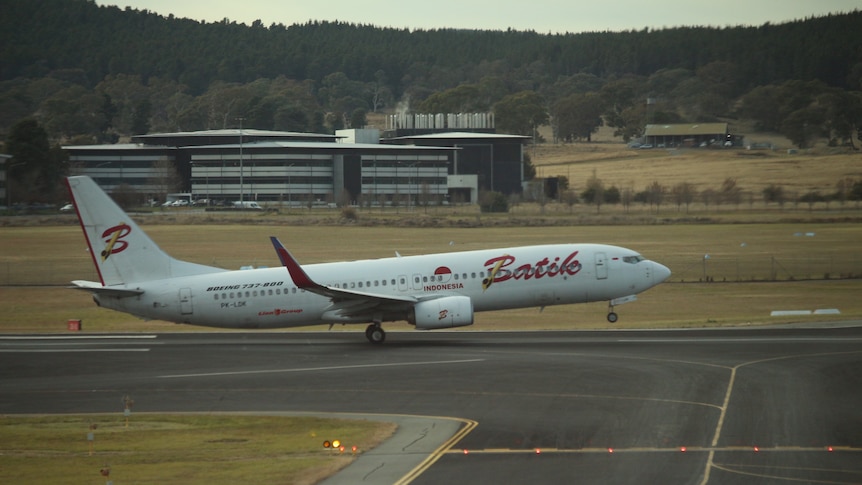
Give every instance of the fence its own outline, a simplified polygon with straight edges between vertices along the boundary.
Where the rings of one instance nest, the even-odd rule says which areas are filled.
[[[701,258],[694,260],[661,261],[671,269],[673,273],[670,281],[691,282],[695,281],[720,282],[781,281],[862,278],[862,255],[850,258],[825,255],[801,258],[778,257],[771,255],[740,256],[726,257],[705,255]]]

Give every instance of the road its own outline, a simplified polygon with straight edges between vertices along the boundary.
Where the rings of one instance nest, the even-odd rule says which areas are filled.
[[[508,483],[685,484],[862,483],[862,327],[852,323],[817,328],[575,332],[390,332],[385,345],[369,345],[361,332],[213,333],[145,335],[70,334],[46,336],[0,335],[0,414],[117,412],[121,395],[135,398],[135,411],[174,412],[346,413],[400,421],[402,434],[327,483],[394,483]],[[404,459],[402,465],[379,473],[356,470],[380,468],[373,461],[392,463]],[[420,435],[429,439],[421,450],[396,443],[399,439],[411,443]]]

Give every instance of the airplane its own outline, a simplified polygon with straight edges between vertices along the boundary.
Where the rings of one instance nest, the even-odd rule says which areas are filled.
[[[100,281],[73,280],[72,287],[92,293],[96,305],[148,319],[220,328],[268,329],[327,324],[368,324],[365,338],[377,345],[386,340],[382,322],[407,321],[420,331],[470,326],[476,312],[600,301],[608,301],[608,322],[617,322],[614,306],[636,300],[636,295],[666,280],[672,274],[668,268],[629,249],[605,244],[555,244],[408,256],[400,256],[378,259],[301,265],[275,236],[270,239],[283,266],[267,268],[231,270],[178,260],[168,255],[88,176],[71,176],[65,180]]]

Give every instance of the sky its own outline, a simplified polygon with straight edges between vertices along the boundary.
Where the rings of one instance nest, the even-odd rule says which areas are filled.
[[[286,26],[314,21],[336,21],[415,30],[444,28],[494,30],[531,30],[540,33],[567,33],[616,31],[669,28],[684,26],[709,26],[718,27],[780,23],[833,13],[844,13],[862,9],[862,0],[593,0],[588,2],[573,0],[533,0],[518,2],[502,0],[427,0],[423,1],[387,0],[325,0],[321,2],[288,0],[96,0],[97,5],[113,5],[123,9],[127,7],[206,22],[217,22],[225,19],[249,25],[259,18],[265,26],[281,24]]]

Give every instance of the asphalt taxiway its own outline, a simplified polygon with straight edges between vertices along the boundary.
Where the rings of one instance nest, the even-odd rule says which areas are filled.
[[[702,330],[574,332],[392,332],[384,345],[370,345],[359,332],[226,333],[0,336],[0,414],[117,412],[122,395],[134,396],[136,412],[230,412],[344,414],[399,422],[399,434],[326,483],[584,483],[643,484],[862,483],[862,327],[851,324],[826,327]]]

